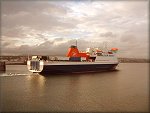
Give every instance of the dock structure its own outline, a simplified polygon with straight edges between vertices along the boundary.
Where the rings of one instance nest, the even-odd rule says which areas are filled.
[[[1,61],[0,62],[0,71],[5,71],[6,70],[6,66],[5,62]]]

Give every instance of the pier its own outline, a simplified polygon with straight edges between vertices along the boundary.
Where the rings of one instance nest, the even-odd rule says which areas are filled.
[[[5,62],[0,61],[0,71],[5,71],[6,70],[6,66]]]

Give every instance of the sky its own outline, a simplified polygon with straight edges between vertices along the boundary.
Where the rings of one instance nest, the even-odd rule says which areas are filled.
[[[53,0],[45,1],[33,1],[21,0],[23,1],[15,0],[1,0],[1,55],[25,55],[29,54],[48,55],[66,55],[68,49],[71,45],[75,45],[77,39],[78,45],[78,49],[84,52],[87,47],[97,47],[101,48],[106,44],[108,49],[114,48],[118,48],[118,56],[127,58],[149,58],[149,35],[148,28],[149,30],[148,0],[118,1],[120,0],[113,1],[95,0],[81,0],[51,1]]]

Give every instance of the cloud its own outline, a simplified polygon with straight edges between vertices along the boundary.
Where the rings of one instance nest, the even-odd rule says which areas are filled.
[[[18,28],[24,27],[28,28],[30,30],[35,29],[33,30],[44,31],[51,31],[57,29],[58,27],[60,28],[62,27],[63,29],[68,28],[73,28],[75,27],[75,23],[62,21],[63,15],[64,17],[67,12],[67,9],[60,5],[53,4],[50,2],[31,1],[3,1],[2,4],[2,32],[4,32],[3,35],[7,35],[7,33],[5,33],[5,30],[12,29],[14,29],[16,33],[17,32],[23,32],[24,30]]]
[[[111,32],[108,32],[104,33],[100,33],[100,37],[115,37],[116,35]]]
[[[108,47],[118,47],[120,50],[119,55],[125,57],[147,57],[148,52],[148,1],[85,1],[25,1],[2,1],[1,8],[1,17],[2,46],[2,54],[25,54],[29,53],[40,54],[60,54],[64,55],[70,45],[75,44],[75,39],[78,39],[78,45],[79,49],[84,50],[88,47],[101,47],[104,42],[108,42]],[[137,49],[142,52],[141,54],[138,54]]]
[[[2,1],[2,10],[3,14],[8,15],[12,15],[25,12],[35,14],[39,12],[43,11],[51,13],[53,13],[57,12],[57,14],[64,14],[66,13],[66,9],[64,9],[60,4],[59,6],[56,4],[54,4],[50,1],[21,1],[18,0],[14,1]]]
[[[137,42],[137,41],[136,37],[130,34],[125,34],[121,37],[121,41],[120,39],[121,43],[126,43],[127,42],[132,44],[136,42]]]
[[[4,47],[2,46],[6,47],[10,45],[10,42],[5,42],[0,46]]]
[[[75,45],[76,40],[72,39],[72,40],[62,38],[60,39],[56,39],[52,41],[46,41],[42,43],[39,45],[35,45],[31,46],[27,45],[23,45],[13,48],[11,48],[6,45],[8,45],[6,42],[5,47],[6,48],[2,48],[2,53],[5,53],[5,55],[11,54],[12,55],[20,55],[24,54],[37,55],[54,55],[56,56],[61,55],[65,56],[68,50],[68,49],[71,45]],[[132,43],[127,43],[131,41],[127,41],[127,42],[122,40],[121,41],[120,43],[112,42],[114,43],[107,43],[108,45],[108,49],[115,47],[119,48],[118,55],[120,57],[126,57],[143,58],[148,58],[148,53],[147,55],[148,50],[147,47],[144,46],[139,44],[140,43],[135,41],[132,45]],[[101,42],[92,42],[85,39],[79,39],[78,42],[78,47],[79,51],[84,51],[89,47],[98,47],[102,49],[104,46],[105,41]],[[143,54],[140,54],[141,51],[143,51]],[[58,43],[61,42],[63,43]]]

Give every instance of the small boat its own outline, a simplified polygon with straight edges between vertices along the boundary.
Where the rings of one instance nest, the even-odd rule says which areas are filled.
[[[48,74],[57,73],[82,73],[97,72],[104,71],[115,70],[117,65],[119,64],[119,62],[116,56],[116,51],[118,51],[118,49],[116,48],[112,48],[112,49],[107,51],[103,51],[97,48],[87,48],[85,52],[79,52],[77,46],[72,45],[68,50],[68,52],[65,58],[67,59],[58,59],[57,57],[53,57],[53,59],[49,59],[49,57],[47,56],[32,56],[32,58],[27,61],[27,66],[28,70],[34,73],[50,73]]]

